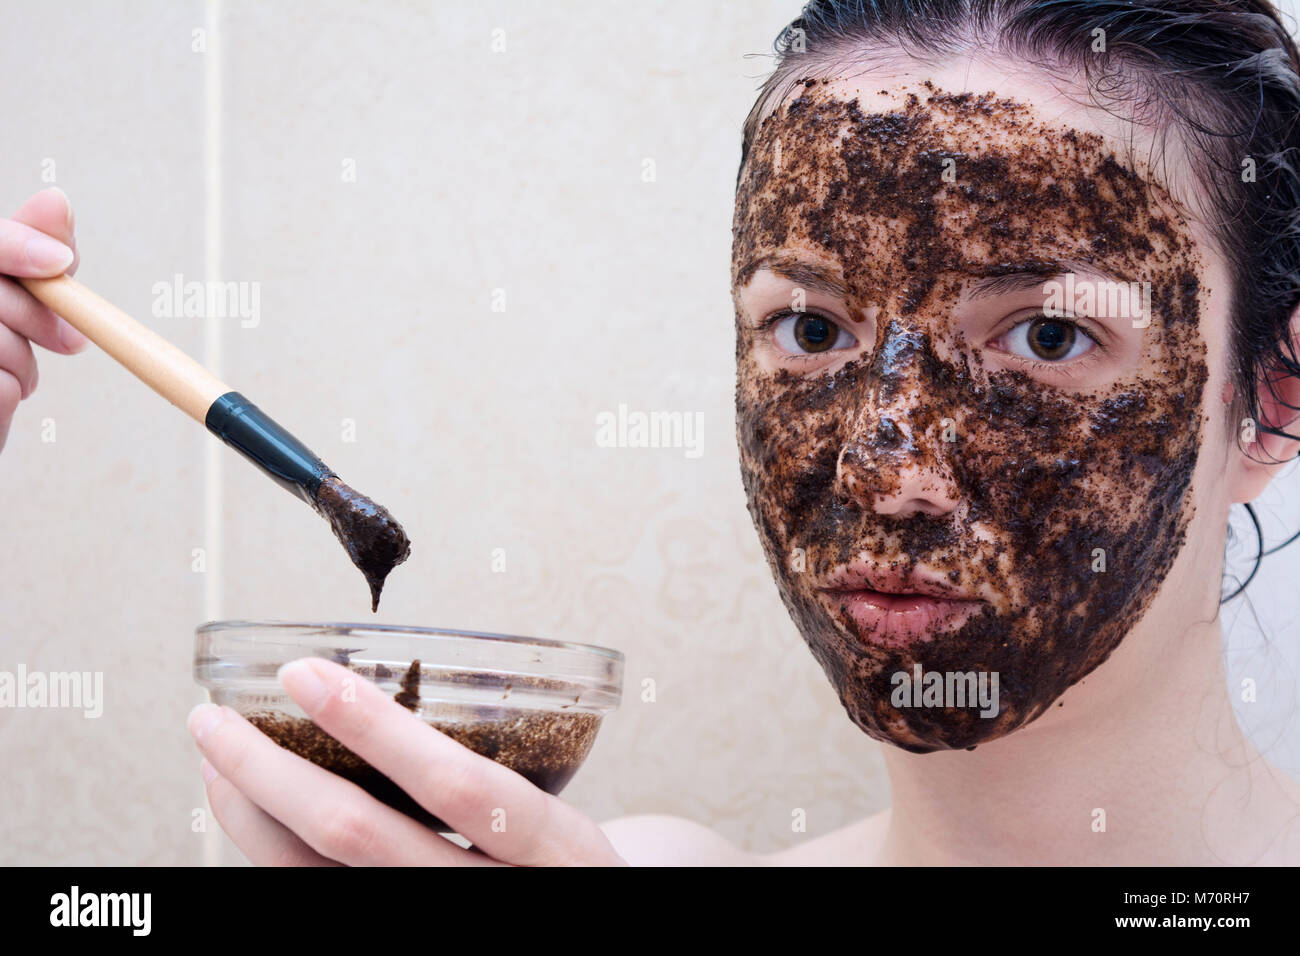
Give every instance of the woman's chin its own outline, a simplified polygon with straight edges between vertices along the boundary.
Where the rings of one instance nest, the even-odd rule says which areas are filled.
[[[972,749],[1009,735],[1047,712],[1065,691],[1092,668],[1076,673],[1036,642],[1021,644],[1016,653],[1009,633],[1003,640],[979,627],[963,628],[904,646],[867,641],[826,621],[809,644],[851,721],[873,739],[916,754]],[[987,627],[994,615],[982,615]]]
[[[904,721],[883,724],[879,722],[864,723],[846,706],[847,712],[856,725],[873,739],[913,754],[925,754],[956,751],[970,751],[1009,735],[1024,726],[1022,721],[1008,724],[998,721],[995,726],[982,728],[962,722],[944,726],[941,716],[938,720],[932,719],[922,724]]]

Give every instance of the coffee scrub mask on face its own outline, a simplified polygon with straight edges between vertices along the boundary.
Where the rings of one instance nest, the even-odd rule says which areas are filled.
[[[1157,178],[1136,160],[1121,161],[1099,134],[1043,122],[1027,102],[970,93],[950,94],[928,83],[901,99],[866,100],[810,78],[759,125],[738,181],[733,230],[732,284],[737,303],[737,434],[747,503],[783,600],[852,720],[870,736],[916,753],[970,747],[997,739],[1032,721],[1109,656],[1150,605],[1181,549],[1193,510],[1189,488],[1199,449],[1208,350],[1200,327],[1200,261],[1186,220]],[[1140,357],[1097,387],[1001,360],[961,334],[956,317],[971,282],[1042,282],[1091,269],[1122,282],[1150,283],[1150,325],[1141,331]],[[981,604],[945,629],[904,641],[862,624],[830,584],[845,567],[864,560],[888,571],[926,573]],[[742,306],[742,291],[762,269],[799,287],[817,269],[834,274],[849,322],[780,312],[755,315]],[[973,701],[967,706],[895,706],[896,674],[914,674],[997,674],[999,708],[989,717]],[[802,323],[808,354],[774,355],[774,329]],[[860,347],[819,351],[828,338],[848,337]]]

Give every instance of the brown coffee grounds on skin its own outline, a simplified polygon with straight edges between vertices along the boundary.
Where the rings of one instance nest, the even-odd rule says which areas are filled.
[[[517,772],[548,794],[559,795],[589,754],[601,721],[598,715],[583,712],[555,713],[536,711],[518,711],[494,720],[488,719],[470,723],[429,720],[430,725],[470,749]],[[362,787],[375,798],[440,832],[452,832],[449,826],[421,806],[390,779],[309,720],[265,711],[247,714],[247,719],[278,745]]]
[[[410,542],[401,526],[387,509],[351,488],[336,477],[330,476],[322,481],[315,498],[315,508],[328,522],[353,563],[364,574],[372,595],[372,612],[376,612],[385,580],[394,568],[409,557]]]
[[[1199,449],[1202,393],[1208,374],[1201,330],[1197,255],[1185,221],[1160,183],[1125,166],[1097,134],[1042,125],[1025,105],[988,94],[910,94],[903,105],[875,113],[823,86],[806,88],[760,124],[738,186],[733,233],[733,290],[743,288],[763,261],[797,251],[840,265],[849,315],[878,306],[872,346],[832,372],[771,371],[755,356],[763,335],[737,301],[737,436],[749,509],[783,600],[852,720],[870,736],[917,753],[969,747],[1003,736],[1042,714],[1066,689],[1103,663],[1148,607],[1181,548],[1193,510],[1188,490]],[[1142,331],[1142,361],[1103,389],[1071,390],[1016,369],[990,368],[981,349],[957,336],[949,316],[963,280],[1034,271],[1046,279],[1071,271],[1065,260],[1086,262],[1121,280],[1151,282],[1151,326]],[[928,564],[968,595],[988,586],[998,598],[952,632],[902,648],[875,643],[813,583],[863,552],[888,568]],[[977,708],[898,708],[891,704],[891,676],[917,663],[926,671],[999,673],[1001,711],[989,720]],[[926,469],[960,505],[950,513],[880,514],[872,503],[899,490],[902,467]],[[956,423],[956,442],[939,441],[943,418]],[[803,548],[805,571],[791,571],[790,555]],[[800,270],[785,263],[772,269],[796,282]],[[1096,548],[1104,551],[1106,571],[1093,571]]]

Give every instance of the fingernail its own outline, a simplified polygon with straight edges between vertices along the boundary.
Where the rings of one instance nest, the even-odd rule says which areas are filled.
[[[27,241],[26,248],[26,256],[33,266],[44,271],[56,270],[62,272],[70,266],[74,259],[74,253],[67,245],[47,236],[37,236]]]
[[[197,742],[201,743],[203,739],[223,718],[220,708],[216,705],[211,703],[201,703],[191,710],[187,723],[189,730]]]
[[[62,189],[56,186],[48,187],[59,193],[64,199],[66,212],[65,219],[65,223],[70,232],[73,227],[73,213],[70,199]]]
[[[284,665],[279,669],[277,677],[291,697],[310,715],[323,705],[330,693],[329,688],[314,670],[309,659],[300,659]]]
[[[89,342],[88,338],[64,319],[60,317],[58,321],[58,333],[61,342],[68,351],[80,352]]]
[[[205,759],[201,762],[201,772],[202,778],[205,784],[209,784],[219,775],[214,767]]]

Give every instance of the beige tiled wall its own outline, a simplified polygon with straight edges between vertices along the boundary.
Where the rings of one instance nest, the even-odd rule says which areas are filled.
[[[192,809],[202,806],[202,791],[194,785],[198,763],[182,717],[198,696],[188,677],[193,625],[202,612],[203,581],[191,571],[191,550],[202,545],[203,433],[96,350],[72,357],[41,355],[39,388],[18,412],[0,462],[0,669],[103,672],[103,716],[86,720],[78,710],[0,710],[0,863],[161,863],[200,860],[203,836],[191,832]],[[12,74],[0,89],[6,136],[0,155],[0,205],[9,216],[27,195],[47,185],[49,171],[75,201],[83,278],[105,296],[139,317],[150,316],[153,281],[203,257],[203,65],[190,51],[190,28],[203,17],[199,3],[132,2],[59,10],[47,5],[10,6],[5,13],[3,51]],[[150,323],[187,352],[201,349],[202,329],[195,320],[165,319]]]
[[[611,4],[540,4],[155,2],[22,8],[5,22],[10,73],[31,79],[0,86],[7,145],[0,153],[0,201],[5,215],[41,186],[45,159],[77,208],[83,280],[193,354],[298,434],[349,481],[391,507],[412,534],[414,554],[392,577],[378,620],[531,634],[618,647],[627,655],[627,696],[565,797],[597,818],[660,811],[699,819],[752,849],[790,844],[792,808],[807,809],[809,833],[825,832],[886,803],[878,750],[849,724],[777,598],[743,505],[731,421],[734,362],[728,277],[731,201],[741,122],[767,61],[755,59],[798,6],[791,2]],[[204,433],[93,349],[75,358],[44,357],[39,391],[21,407],[0,462],[0,669],[103,671],[106,701],[99,720],[60,710],[0,712],[0,862],[186,863],[239,861],[237,850],[191,826],[203,798],[184,715],[201,696],[190,675],[193,626],[210,616],[366,620],[365,587],[318,518]],[[215,269],[219,278],[260,284],[260,321],[184,319],[152,318],[153,283]],[[596,414],[619,407],[703,413],[702,451],[597,448]],[[492,549],[505,549],[507,573],[491,572]],[[656,680],[657,702],[639,699],[645,677]],[[207,572],[192,571],[192,549],[205,548]],[[55,442],[41,440],[45,420],[55,421]]]

